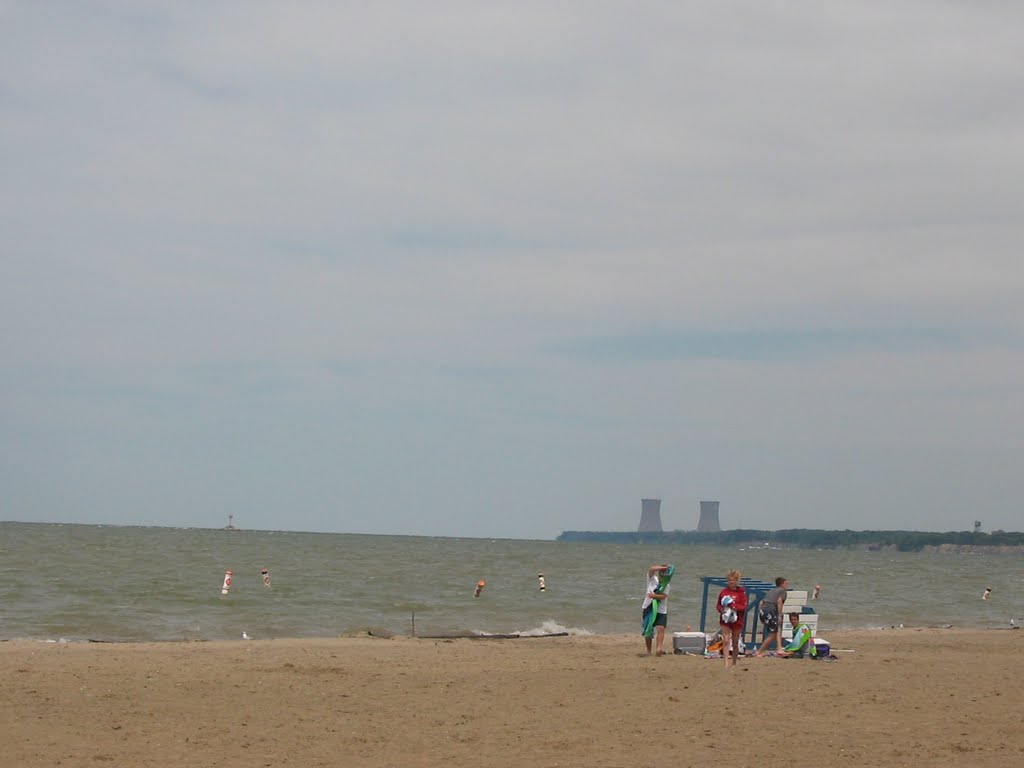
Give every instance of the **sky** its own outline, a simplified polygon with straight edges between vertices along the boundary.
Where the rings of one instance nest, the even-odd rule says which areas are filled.
[[[719,500],[722,527],[959,530],[1021,530],[1024,492],[1024,56],[1024,5],[986,0],[651,2],[580,0],[332,2],[9,2],[0,3],[0,520],[219,527],[337,532],[549,539],[566,530],[636,530],[642,498],[660,498],[665,529],[695,529],[701,500]]]

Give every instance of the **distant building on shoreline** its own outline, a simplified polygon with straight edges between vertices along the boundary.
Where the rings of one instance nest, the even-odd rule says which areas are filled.
[[[697,530],[699,532],[721,532],[719,517],[719,501],[700,501],[700,515]]]
[[[660,513],[661,499],[642,499],[641,517],[637,532],[663,532],[663,528]]]

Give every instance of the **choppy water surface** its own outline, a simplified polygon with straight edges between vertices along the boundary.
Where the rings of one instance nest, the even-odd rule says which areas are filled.
[[[719,575],[736,566],[747,576],[769,580],[785,574],[795,590],[822,584],[820,629],[886,627],[896,625],[1009,626],[1010,619],[1024,617],[1024,558],[1019,555],[968,555],[633,545],[252,531],[0,523],[0,638],[130,641],[240,638],[243,630],[255,638],[332,636],[371,627],[408,635],[415,615],[416,633],[561,631],[565,629],[599,633],[638,632],[640,599],[649,563],[672,562],[678,569],[672,584],[669,631],[699,625],[703,575]],[[235,572],[230,594],[220,595],[226,569]],[[259,571],[268,568],[273,586],[265,588]],[[479,579],[487,581],[479,600],[472,595]],[[537,573],[545,573],[547,591],[538,591]],[[980,600],[986,586],[994,588],[991,601]]]

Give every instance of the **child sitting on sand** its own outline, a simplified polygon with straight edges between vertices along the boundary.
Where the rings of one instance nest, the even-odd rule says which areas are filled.
[[[807,653],[812,657],[816,657],[816,649],[812,637],[812,631],[808,625],[800,622],[800,613],[790,612],[789,616],[790,622],[793,627],[793,638],[785,648],[779,651],[777,655],[781,657],[802,657]]]

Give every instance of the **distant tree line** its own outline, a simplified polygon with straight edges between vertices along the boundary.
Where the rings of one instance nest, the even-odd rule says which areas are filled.
[[[749,529],[734,529],[717,532],[677,531],[653,532],[565,531],[557,537],[556,541],[572,541],[698,545],[733,545],[768,542],[772,544],[814,549],[856,548],[865,549],[895,548],[900,551],[915,552],[930,546],[952,545],[985,546],[1024,546],[1024,533],[999,531],[988,533],[968,531],[934,532],[912,531],[869,531],[802,529],[787,529],[772,531]]]

